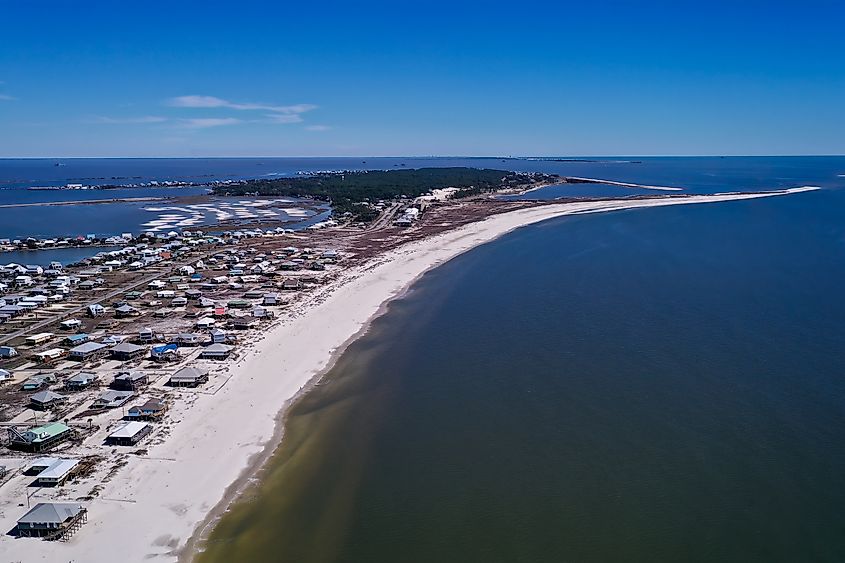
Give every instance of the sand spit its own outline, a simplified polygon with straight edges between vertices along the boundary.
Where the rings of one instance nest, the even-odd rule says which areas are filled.
[[[572,183],[597,183],[629,188],[663,191],[683,191],[683,188],[677,187],[672,187],[648,185],[616,181],[599,179],[576,177],[566,177]]]
[[[566,176],[559,182],[555,184],[551,184],[539,185],[521,192],[520,195],[527,194],[552,185],[581,184],[601,184],[634,189],[639,189],[674,192],[679,191],[683,191],[683,188],[662,186],[647,185],[602,179],[578,177]]]
[[[283,313],[272,328],[247,347],[247,352],[235,363],[226,366],[226,383],[214,393],[185,390],[187,408],[178,410],[178,421],[167,441],[151,447],[148,456],[129,456],[127,465],[104,487],[99,498],[89,502],[89,522],[67,543],[0,536],[0,550],[4,561],[84,561],[88,563],[150,560],[168,562],[190,558],[190,550],[184,550],[190,539],[208,528],[212,515],[222,512],[238,490],[232,484],[246,482],[280,439],[279,415],[301,391],[318,378],[352,339],[363,333],[371,320],[383,311],[385,303],[399,295],[420,275],[464,252],[526,225],[567,215],[650,207],[720,202],[795,194],[819,188],[808,187],[765,193],[573,202],[546,205],[495,215],[430,238],[406,244],[345,272],[339,279],[317,290],[308,300]],[[26,510],[3,496],[0,488],[0,525],[5,534]]]

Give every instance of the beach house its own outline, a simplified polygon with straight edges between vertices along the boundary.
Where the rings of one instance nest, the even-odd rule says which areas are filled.
[[[108,445],[129,446],[135,445],[152,432],[153,427],[149,422],[133,421],[122,422],[118,428],[106,437],[106,442]]]
[[[204,339],[203,335],[195,333],[182,333],[177,335],[175,339],[176,343],[180,346],[196,346],[202,343]]]
[[[126,371],[124,372],[120,372],[114,379],[111,385],[113,389],[124,391],[134,391],[148,384],[148,377],[145,372],[137,371]]]
[[[192,367],[184,367],[172,375],[167,384],[173,387],[195,387],[208,381],[208,370],[204,368]]]
[[[117,408],[123,405],[127,402],[134,396],[134,391],[107,390],[91,404],[91,409],[108,409]]]
[[[54,336],[53,333],[46,333],[40,333],[28,336],[24,339],[27,345],[34,346],[42,344],[50,340]]]
[[[216,328],[210,331],[211,341],[212,344],[219,343],[224,343],[228,340],[228,336],[227,332],[218,328]]]
[[[71,334],[64,338],[64,343],[72,345],[77,345],[85,342],[89,340],[89,335],[85,333],[78,333],[74,334]],[[73,325],[73,331],[80,326],[81,325]]]
[[[124,318],[138,316],[142,313],[137,309],[127,304],[125,304],[118,307],[114,310],[116,318]]]
[[[257,323],[258,319],[252,316],[240,316],[232,319],[229,324],[233,329],[240,330],[245,330],[253,328]]]
[[[152,328],[144,328],[139,331],[138,341],[142,343],[152,343],[155,339],[155,334]]]
[[[38,352],[32,355],[40,362],[43,363],[51,363],[57,360],[62,358],[67,355],[67,351],[61,348],[52,348],[42,352]]]
[[[18,352],[13,347],[9,346],[0,346],[0,358],[7,359],[12,358],[18,355]]]
[[[67,397],[49,390],[44,390],[32,395],[30,399],[29,407],[36,410],[46,410],[61,405],[67,401]]]
[[[152,398],[142,405],[133,406],[128,410],[127,419],[132,420],[146,420],[144,421],[158,420],[166,411],[166,403],[161,400],[156,398]]]
[[[87,312],[89,317],[98,317],[104,315],[106,309],[102,305],[98,304],[92,304],[87,307]]]
[[[51,464],[38,473],[35,481],[35,485],[41,487],[53,487],[62,485],[76,473],[80,470],[80,461],[76,459],[55,459]]]
[[[94,342],[87,342],[69,350],[69,355],[70,359],[78,361],[84,361],[93,359],[105,355],[109,346],[105,344]]]
[[[111,348],[109,352],[112,359],[115,359],[121,361],[127,361],[141,356],[145,354],[147,349],[145,346],[140,346],[127,342],[123,342]]]
[[[79,503],[38,503],[18,520],[15,530],[18,537],[37,537],[49,540],[60,540],[68,538],[80,528],[87,520],[87,509]]]
[[[273,306],[281,304],[281,298],[280,294],[276,293],[267,293],[263,295],[263,306]]]
[[[60,327],[64,330],[75,330],[79,328],[83,323],[78,319],[68,319],[60,322]]]
[[[6,428],[9,435],[10,448],[36,453],[47,450],[52,447],[70,438],[73,434],[73,430],[64,424],[59,422],[55,422],[32,428],[24,432],[19,432],[13,427]]]
[[[22,390],[27,391],[37,390],[51,382],[55,381],[55,377],[51,374],[37,374],[32,376],[31,376],[24,381],[22,385]]]
[[[203,358],[220,360],[227,359],[233,351],[234,347],[223,343],[215,343],[205,347],[200,353],[200,357]]]
[[[64,384],[65,389],[72,391],[80,391],[96,385],[99,383],[99,376],[93,372],[80,372],[67,379]]]

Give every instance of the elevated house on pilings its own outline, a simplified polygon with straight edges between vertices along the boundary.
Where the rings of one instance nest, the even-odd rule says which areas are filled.
[[[47,540],[55,540],[66,541],[87,522],[87,510],[83,505],[76,503],[38,503],[17,521],[16,532],[19,537],[38,537]]]
[[[71,428],[60,422],[53,422],[21,432],[14,427],[8,427],[7,432],[10,448],[36,453],[48,450],[60,443],[71,438],[74,432]]]

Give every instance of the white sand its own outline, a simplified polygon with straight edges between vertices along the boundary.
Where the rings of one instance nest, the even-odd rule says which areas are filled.
[[[214,379],[231,378],[214,394],[192,393],[193,403],[174,413],[180,420],[165,443],[151,447],[148,458],[134,457],[104,488],[99,498],[89,503],[89,522],[67,543],[0,537],[0,561],[76,561],[89,563],[123,561],[172,561],[205,518],[224,498],[225,492],[267,447],[275,445],[274,434],[279,413],[300,390],[328,367],[334,356],[382,309],[384,303],[401,292],[422,273],[476,246],[492,240],[518,227],[564,215],[669,205],[680,205],[764,197],[809,191],[810,187],[765,194],[705,196],[556,204],[502,214],[423,241],[414,242],[381,256],[366,266],[349,270],[340,280],[320,290],[289,319],[288,315],[224,375],[215,375]],[[0,532],[6,533],[25,509],[5,501],[0,507]]]

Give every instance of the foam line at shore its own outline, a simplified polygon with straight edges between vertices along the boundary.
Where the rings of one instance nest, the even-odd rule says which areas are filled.
[[[317,290],[307,301],[286,312],[273,328],[260,335],[240,360],[227,367],[227,382],[216,394],[191,393],[189,401],[181,401],[173,416],[176,423],[167,441],[150,449],[150,457],[130,456],[127,464],[102,490],[101,497],[89,502],[89,523],[67,543],[0,539],[0,550],[7,560],[112,562],[118,553],[131,554],[131,560],[154,559],[162,562],[189,561],[195,544],[188,540],[208,529],[282,439],[282,414],[296,397],[310,388],[353,340],[365,332],[370,321],[386,310],[386,303],[401,294],[423,273],[469,250],[523,226],[566,215],[674,205],[710,203],[788,195],[819,189],[810,186],[773,192],[554,203],[501,214],[392,250],[348,271],[337,280]]]

